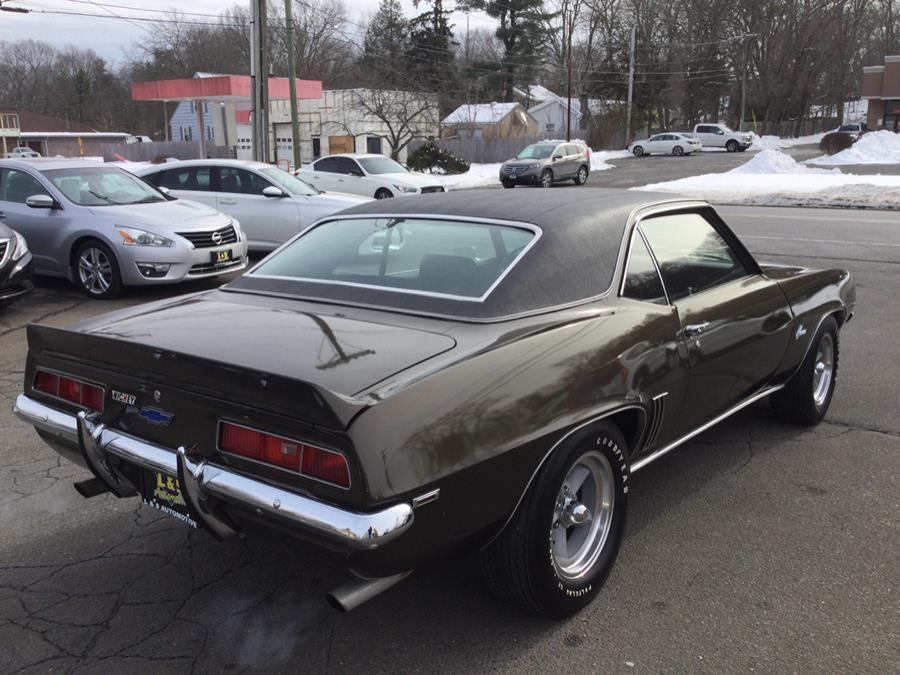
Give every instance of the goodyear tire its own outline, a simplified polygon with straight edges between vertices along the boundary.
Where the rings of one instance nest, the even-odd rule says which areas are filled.
[[[603,585],[617,556],[626,520],[629,473],[625,456],[625,442],[617,427],[609,423],[602,423],[582,432],[578,432],[552,454],[534,480],[512,518],[501,533],[481,553],[481,570],[488,587],[497,596],[538,615],[561,618],[573,615],[588,605]]]
[[[838,324],[834,317],[828,317],[822,324],[811,342],[805,358],[799,369],[792,377],[784,388],[771,395],[771,405],[777,418],[785,422],[809,426],[817,424],[822,420],[830,405],[836,384],[839,358],[839,339]]]

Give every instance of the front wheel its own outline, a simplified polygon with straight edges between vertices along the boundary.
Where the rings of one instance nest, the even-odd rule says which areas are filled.
[[[551,170],[547,169],[542,172],[540,179],[541,187],[548,188],[552,187],[553,181],[553,175]]]
[[[739,147],[738,143],[734,140],[729,140],[726,144],[726,148],[728,152],[734,152],[738,151]]]
[[[76,252],[74,257],[76,270],[75,278],[81,290],[90,297],[97,299],[109,299],[115,297],[121,293],[123,287],[118,263],[114,254],[104,243],[96,240],[91,240],[82,244]]]
[[[381,188],[376,191],[374,198],[377,199],[383,199],[392,198],[393,196],[392,192],[385,188]]]
[[[675,146],[673,149],[672,154],[675,156],[683,156],[684,154],[684,148],[681,146]]]
[[[822,324],[810,345],[809,350],[799,370],[794,374],[785,387],[771,395],[771,404],[777,418],[786,422],[811,426],[819,423],[826,413],[830,405],[836,383],[839,353],[839,336],[837,320],[830,316]]]
[[[529,489],[511,520],[498,537],[481,552],[481,569],[487,585],[493,593],[537,614],[562,618],[573,615],[590,603],[603,585],[618,553],[626,518],[628,471],[624,453],[626,445],[618,428],[611,424],[599,424],[589,431],[578,434],[550,458]]]
[[[581,166],[578,171],[577,175],[574,180],[576,185],[584,185],[588,178],[588,170],[586,166]]]

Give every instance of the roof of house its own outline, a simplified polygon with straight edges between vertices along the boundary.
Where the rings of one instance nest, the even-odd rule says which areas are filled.
[[[442,125],[467,124],[494,124],[498,123],[516,108],[522,106],[515,102],[493,102],[478,104],[463,104],[442,120]]]
[[[96,130],[86,123],[71,121],[56,117],[23,109],[15,109],[11,110],[5,110],[1,112],[17,114],[19,118],[19,128],[22,133],[61,132],[92,132]]]

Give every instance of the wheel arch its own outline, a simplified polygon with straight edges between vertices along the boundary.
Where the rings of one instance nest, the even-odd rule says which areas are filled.
[[[571,427],[555,441],[543,456],[523,488],[515,505],[499,528],[491,534],[481,548],[486,548],[503,532],[512,520],[529,490],[542,469],[557,450],[576,439],[591,433],[594,428],[604,423],[614,423],[625,438],[627,447],[626,456],[630,458],[638,447],[650,420],[647,409],[639,403],[625,403]]]
[[[84,244],[90,241],[96,241],[105,245],[116,256],[114,245],[100,234],[92,232],[82,232],[75,235],[70,244],[67,256],[66,275],[71,282],[75,282],[75,275],[76,263],[75,259],[78,249]]]

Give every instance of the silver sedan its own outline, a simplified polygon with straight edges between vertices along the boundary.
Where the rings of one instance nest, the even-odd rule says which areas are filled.
[[[187,200],[174,199],[122,169],[87,160],[0,160],[0,216],[5,224],[25,237],[32,255],[35,273],[68,278],[92,298],[112,298],[129,285],[166,284],[224,274],[245,268],[247,263],[247,241],[236,220],[208,206]]]

